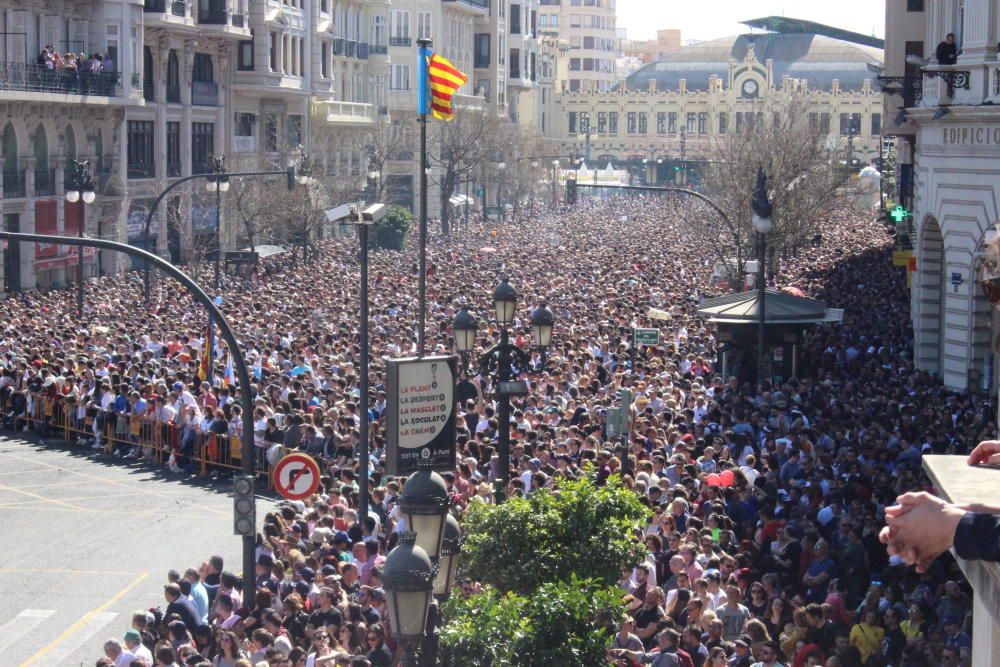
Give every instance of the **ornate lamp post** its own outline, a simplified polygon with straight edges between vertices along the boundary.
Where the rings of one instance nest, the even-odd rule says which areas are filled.
[[[314,164],[308,152],[307,153],[301,145],[297,147],[297,157],[295,161],[296,167],[296,180],[298,184],[304,186],[306,197],[311,208],[312,205],[312,193],[309,187],[316,183],[314,176]],[[303,261],[307,260],[309,244],[309,227],[307,221],[303,226]]]
[[[211,171],[206,184],[207,191],[216,193],[216,215],[214,259],[214,284],[217,291],[221,288],[220,268],[221,250],[221,194],[228,191],[230,186],[229,179],[225,166],[225,156],[210,156]]]
[[[752,222],[757,238],[758,274],[757,278],[758,288],[758,344],[757,377],[758,386],[764,379],[766,355],[765,354],[765,339],[766,317],[765,309],[766,289],[766,272],[765,267],[766,245],[766,236],[773,228],[772,216],[773,212],[773,206],[768,199],[766,184],[766,175],[763,168],[759,164],[755,191],[751,202],[752,214]]]
[[[554,315],[543,301],[532,313],[530,319],[535,347],[539,350],[541,357],[541,367],[544,368],[546,363],[546,353],[551,341],[554,325]]]
[[[536,169],[538,165],[537,160],[530,160],[531,174],[531,187],[530,210],[530,216],[534,216],[535,195],[536,179]]]
[[[93,203],[96,198],[95,187],[89,171],[89,162],[73,160],[72,165],[71,179],[65,194],[66,202],[75,203],[82,200],[80,218],[78,228],[78,237],[82,239],[85,235],[86,221],[86,205]],[[77,317],[83,317],[84,283],[83,248],[81,244],[78,248],[77,277]]]
[[[501,160],[496,165],[498,173],[498,181],[497,200],[499,220],[501,224],[504,222],[505,216],[505,208],[503,198],[504,176],[506,167],[506,163]]]
[[[557,191],[558,173],[560,165],[560,160],[555,158],[552,162],[552,178],[551,182],[552,190],[552,206],[554,209],[557,205]]]

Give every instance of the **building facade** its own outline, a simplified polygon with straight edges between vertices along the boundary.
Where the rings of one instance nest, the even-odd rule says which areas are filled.
[[[144,0],[106,0],[94,3],[2,2],[4,64],[0,87],[0,126],[3,132],[3,214],[6,229],[74,235],[85,217],[87,234],[142,245],[144,222],[157,194],[181,178],[210,172],[212,156],[225,156],[228,170],[283,169],[302,146],[313,156],[320,173],[365,188],[367,133],[388,114],[388,0]],[[176,262],[185,260],[215,232],[215,198],[207,193],[201,178],[178,187],[163,201],[150,227],[151,249]],[[4,282],[8,290],[56,286],[77,280],[76,254],[63,247],[9,243],[4,252]],[[97,188],[95,203],[66,203],[67,170],[73,159],[90,161]],[[84,277],[127,269],[129,260],[113,252],[85,255]],[[87,67],[46,66],[38,54],[50,44],[64,61],[68,52],[87,54]],[[222,224],[222,249],[235,249],[242,240],[236,226]],[[102,72],[91,71],[90,59],[101,53]]]
[[[832,158],[858,166],[878,156],[883,102],[867,65],[881,66],[878,50],[819,35],[769,33],[737,36],[686,47],[643,68],[627,78],[617,90],[603,93],[563,92],[556,96],[555,137],[564,153],[584,157],[590,165],[625,164],[641,181],[661,183],[674,177],[673,168],[712,159],[715,148],[729,131],[782,114],[795,113],[807,116],[810,127],[828,136],[825,145]]]
[[[1000,65],[996,48],[1000,33],[1000,3],[996,0],[942,0],[938,2],[891,0],[887,4],[887,26],[895,26],[887,35],[887,54],[885,112],[894,121],[886,130],[897,136],[899,147],[899,200],[913,213],[915,265],[911,296],[917,367],[937,374],[947,387],[976,391],[997,388],[996,355],[997,313],[978,281],[995,276],[996,233],[1000,212],[1000,110]],[[949,32],[955,35],[959,53],[956,64],[940,64],[935,57],[936,47]]]
[[[538,30],[540,35],[549,35],[568,42],[569,50],[565,75],[556,82],[556,91],[585,92],[606,92],[611,90],[619,80],[616,61],[619,53],[619,44],[617,28],[616,0],[539,0],[538,15]]]

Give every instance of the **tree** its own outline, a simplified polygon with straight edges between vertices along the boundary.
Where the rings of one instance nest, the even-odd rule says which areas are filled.
[[[408,209],[395,205],[390,205],[389,210],[385,217],[374,225],[373,232],[369,244],[371,248],[380,249],[402,250],[405,243],[405,239],[412,220],[412,215]]]
[[[649,513],[634,492],[623,487],[616,477],[600,488],[589,477],[578,481],[561,480],[555,492],[538,491],[499,505],[471,504],[463,517],[464,539],[460,574],[485,583],[484,590],[467,598],[457,595],[443,607],[446,623],[440,635],[444,663],[472,667],[565,667],[603,664],[613,625],[623,613],[622,593],[617,584],[623,572],[640,562],[644,551],[633,535],[643,527]]]
[[[725,262],[733,285],[742,285],[746,261],[751,255],[755,234],[752,224],[750,203],[755,189],[758,165],[763,167],[767,176],[769,198],[774,205],[773,230],[768,234],[767,243],[776,253],[797,248],[813,237],[821,229],[825,215],[849,202],[850,172],[840,168],[831,151],[825,147],[827,135],[807,122],[809,115],[793,108],[781,115],[752,111],[743,112],[743,122],[718,138],[714,147],[715,161],[708,165],[704,174],[704,191],[725,213],[728,221],[702,203],[678,206],[689,232],[721,261]]]

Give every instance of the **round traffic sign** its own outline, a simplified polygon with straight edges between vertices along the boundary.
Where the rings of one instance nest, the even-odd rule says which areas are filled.
[[[290,500],[301,500],[315,493],[320,483],[320,468],[316,461],[308,455],[296,452],[286,455],[275,465],[272,473],[274,486],[280,495]]]

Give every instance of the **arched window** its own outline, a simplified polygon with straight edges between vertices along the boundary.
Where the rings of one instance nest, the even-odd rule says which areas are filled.
[[[168,53],[166,83],[166,101],[169,103],[181,103],[180,92],[179,61],[176,50],[171,49]]]
[[[64,150],[68,165],[73,160],[77,160],[77,150],[75,133],[72,126],[68,125],[66,128],[64,136]]]

